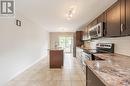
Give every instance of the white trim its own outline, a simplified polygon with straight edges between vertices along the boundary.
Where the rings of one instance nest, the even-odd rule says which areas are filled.
[[[29,65],[25,68],[22,70],[18,72],[7,81],[9,81],[13,79],[24,72],[31,67],[37,63],[41,60],[45,58],[46,57],[48,57],[46,56],[44,57],[42,57],[40,58],[30,65]]]

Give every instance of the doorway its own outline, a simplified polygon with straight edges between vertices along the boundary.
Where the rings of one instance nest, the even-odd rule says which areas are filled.
[[[73,37],[67,36],[61,36],[63,37],[59,37],[59,48],[60,46],[62,50],[63,49],[65,53],[72,53],[73,51]]]

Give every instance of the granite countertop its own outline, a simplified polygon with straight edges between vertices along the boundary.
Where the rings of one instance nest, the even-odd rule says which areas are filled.
[[[92,70],[97,77],[107,86],[130,86],[130,57],[122,55],[116,54],[94,54],[94,55],[103,59],[105,60],[100,61],[102,60],[92,61],[87,61],[85,62],[90,69],[91,70]]]

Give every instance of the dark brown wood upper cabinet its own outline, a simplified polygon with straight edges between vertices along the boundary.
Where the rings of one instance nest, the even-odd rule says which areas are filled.
[[[124,32],[127,32],[127,35],[130,35],[130,0],[126,0],[126,31]]]
[[[103,33],[104,37],[115,37],[126,36],[130,35],[130,9],[129,11],[130,5],[130,0],[117,0],[117,2],[116,2],[104,12],[99,16],[92,21],[92,22],[87,25],[87,29],[89,29],[95,25],[101,22],[103,22],[104,25],[103,26],[104,32]]]
[[[129,11],[130,5],[130,0],[120,0],[121,2],[121,35],[124,36],[130,35],[130,9]]]
[[[88,27],[89,30],[92,26],[92,24],[90,22],[87,27]]]
[[[106,36],[109,37],[115,37],[120,36],[120,19],[121,21],[120,16],[121,16],[120,13],[121,13],[120,8],[120,1],[117,1],[115,4],[106,11],[106,17],[107,31]]]
[[[98,15],[97,21],[98,23],[103,22],[105,22],[105,13],[102,13],[99,17]]]
[[[98,23],[97,19],[96,19],[92,21],[91,24],[92,27],[96,25]]]
[[[74,37],[73,42],[74,42],[73,45],[73,56],[76,57],[76,47],[80,47],[83,43],[82,39],[83,35],[83,31],[76,31],[73,36]]]
[[[87,25],[88,30],[89,29],[97,24],[98,24],[98,22],[96,18],[95,20],[94,20],[90,23]]]
[[[81,46],[83,44],[82,39],[83,35],[83,31],[76,31],[76,46]]]

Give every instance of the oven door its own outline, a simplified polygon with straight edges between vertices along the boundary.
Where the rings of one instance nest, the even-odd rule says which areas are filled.
[[[81,60],[82,64],[82,69],[85,74],[86,74],[86,65],[85,61],[90,60],[91,60],[91,54],[88,54],[84,52],[82,54],[82,60],[81,58],[82,62]]]
[[[82,63],[83,64],[82,69],[85,74],[86,74],[86,64],[84,60]]]

